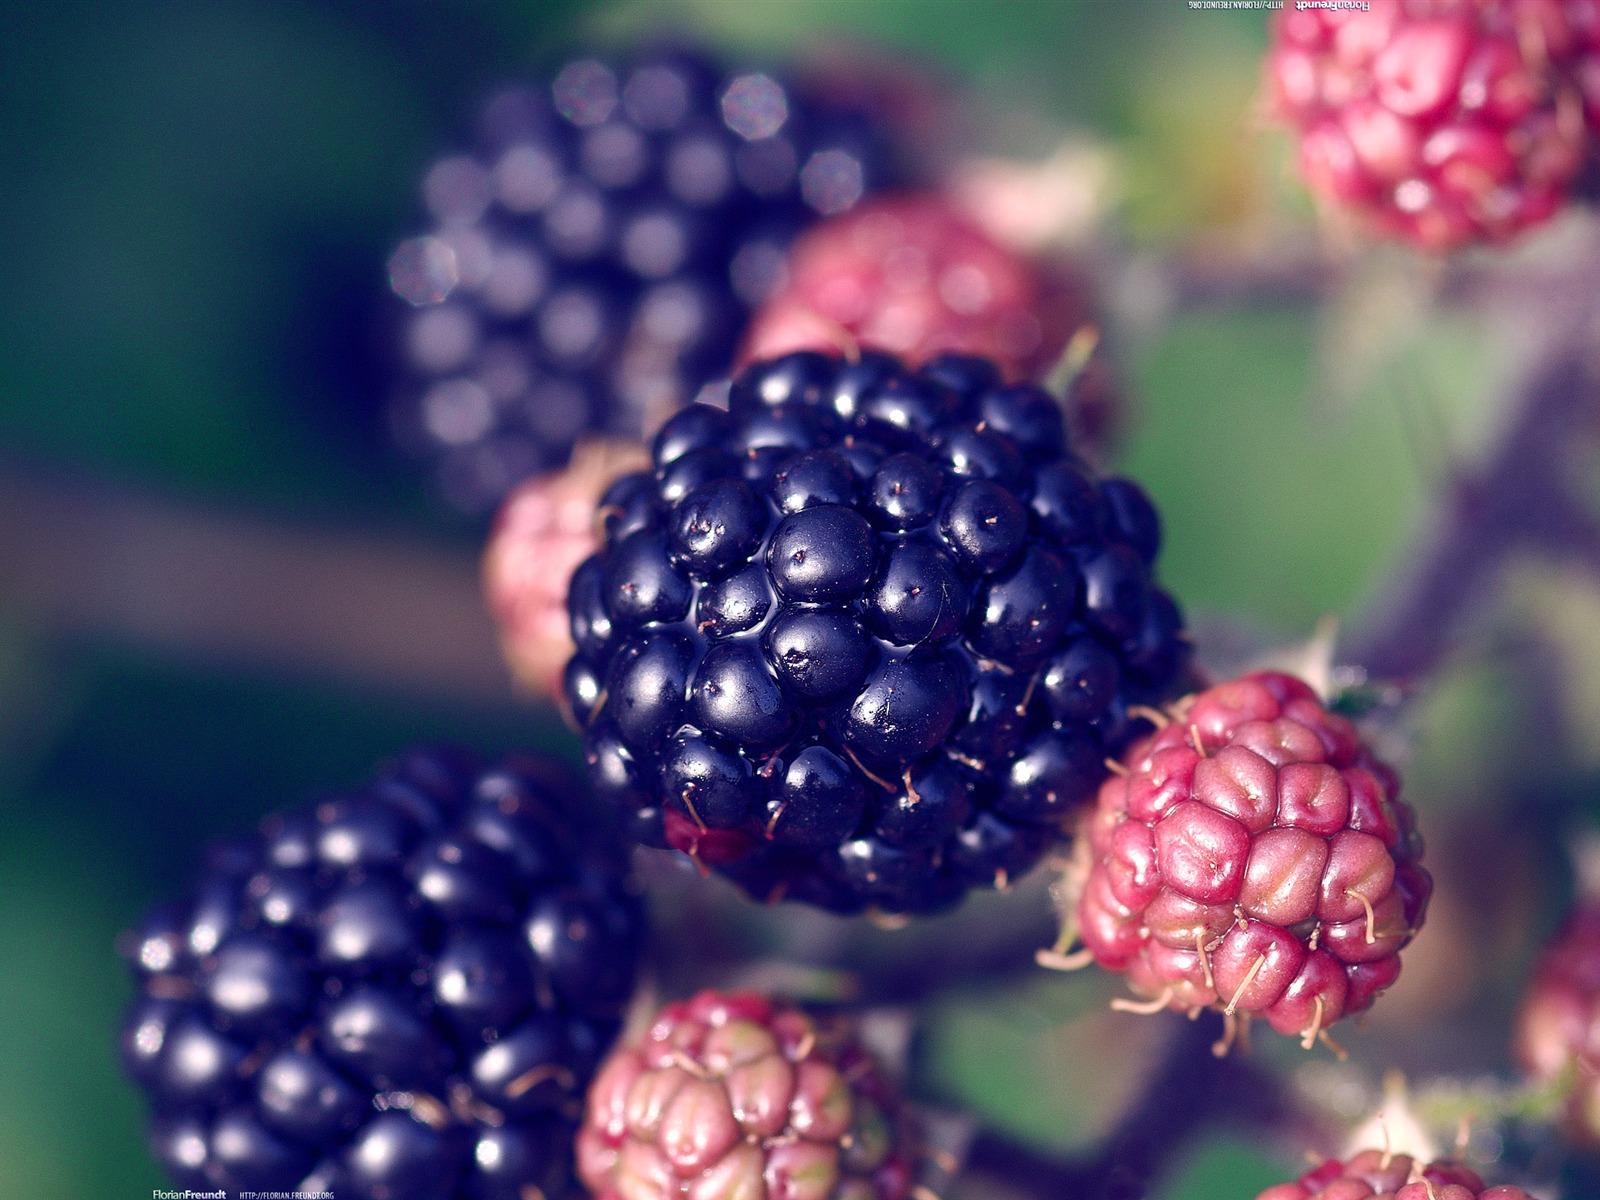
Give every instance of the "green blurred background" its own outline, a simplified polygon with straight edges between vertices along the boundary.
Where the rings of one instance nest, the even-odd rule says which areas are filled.
[[[1477,447],[1494,421],[1517,341],[1481,318],[1428,305],[1405,258],[1364,257],[1335,295],[1174,303],[1163,273],[1174,261],[1207,268],[1312,246],[1308,208],[1285,178],[1283,146],[1256,131],[1254,98],[1265,13],[1192,11],[1180,0],[771,0],[593,3],[582,0],[252,0],[236,3],[57,0],[0,15],[0,874],[0,1197],[141,1197],[164,1182],[143,1147],[142,1106],[115,1066],[114,1027],[131,991],[113,951],[117,933],[180,885],[206,841],[363,776],[377,759],[419,738],[572,751],[554,716],[513,698],[475,598],[479,530],[434,508],[417,467],[390,457],[374,430],[382,376],[368,348],[389,247],[420,229],[417,181],[487,87],[578,41],[681,26],[755,57],[776,58],[841,35],[918,57],[993,115],[985,152],[1043,157],[1065,138],[1107,167],[1111,182],[1088,253],[1107,278],[1108,336],[1133,404],[1121,468],[1144,480],[1168,516],[1164,577],[1221,645],[1252,647],[1306,638],[1320,615],[1356,616],[1400,560],[1443,466]],[[1419,1075],[1504,1069],[1504,1020],[1537,936],[1554,925],[1563,893],[1561,821],[1590,797],[1600,750],[1594,684],[1542,700],[1548,658],[1592,662],[1599,604],[1589,577],[1548,568],[1519,573],[1510,604],[1421,708],[1411,789],[1445,869],[1436,921],[1387,1012],[1349,1038],[1362,1080],[1392,1061]],[[1105,981],[1032,977],[959,990],[926,1008],[925,1090],[1045,1149],[1075,1151],[1108,1125],[1154,1055],[1154,1035],[1129,1017],[1107,1018]],[[1246,1195],[1295,1169],[1296,1158],[1239,1132],[1199,1141],[1161,1194],[1174,1200]],[[1295,1070],[1305,1056],[1274,1045],[1264,1061]],[[1505,883],[1495,896],[1470,883],[1487,869]],[[1528,833],[1525,812],[1556,814]]]

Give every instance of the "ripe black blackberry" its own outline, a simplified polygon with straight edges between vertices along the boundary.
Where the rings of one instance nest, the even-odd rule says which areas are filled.
[[[589,432],[636,438],[695,395],[729,360],[750,312],[779,280],[788,243],[812,219],[846,210],[894,177],[882,137],[862,111],[833,108],[772,73],[724,69],[698,53],[673,48],[617,64],[586,57],[567,62],[546,85],[513,88],[494,97],[482,112],[474,151],[438,160],[424,178],[424,196],[435,227],[398,247],[388,264],[392,289],[412,306],[401,321],[398,352],[408,379],[394,405],[400,440],[437,463],[439,484],[450,501],[469,512],[487,511],[522,478],[564,464],[577,437]]]
[[[573,781],[560,767],[525,759],[484,771],[459,754],[415,751],[364,787],[264,823],[258,838],[215,852],[190,896],[154,912],[125,948],[140,991],[121,1034],[124,1064],[153,1104],[152,1148],[180,1188],[295,1189],[389,1199],[562,1197],[573,1191],[571,1145],[587,1082],[618,1030],[643,939],[643,914],[613,840],[557,817],[569,807]]]
[[[999,884],[1033,866],[1065,816],[1089,797],[1138,722],[1129,709],[1167,696],[1187,663],[1178,607],[1152,582],[1160,520],[1145,494],[1125,479],[1096,483],[1069,451],[1056,401],[1035,385],[1004,385],[988,360],[945,354],[913,373],[891,356],[865,352],[855,362],[804,351],[752,366],[732,382],[727,410],[699,403],[675,415],[654,439],[654,472],[621,478],[602,501],[606,541],[574,574],[568,598],[576,650],[564,683],[598,791],[632,814],[641,841],[683,850],[763,899],[796,898],[836,911],[924,912],[956,902],[971,886]]]

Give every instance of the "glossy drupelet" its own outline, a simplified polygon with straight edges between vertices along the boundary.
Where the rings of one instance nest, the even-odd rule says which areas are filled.
[[[706,992],[662,1009],[643,1036],[615,1049],[593,1082],[577,1147],[578,1172],[596,1200],[903,1200],[911,1189],[915,1136],[883,1071],[843,1022],[816,1018],[795,1007],[754,994]]]
[[[1257,672],[1214,687],[1172,706],[1165,728],[1131,746],[1080,830],[1081,871],[1072,910],[1077,937],[1100,966],[1128,974],[1130,986],[1150,1007],[1260,1016],[1281,1033],[1300,1035],[1308,1048],[1339,1018],[1365,1010],[1400,974],[1400,952],[1422,924],[1433,881],[1419,863],[1422,848],[1410,807],[1398,798],[1399,777],[1368,750],[1349,721],[1327,711],[1308,685],[1289,675]]]
[[[257,838],[215,851],[190,895],[153,913],[125,945],[139,991],[121,1034],[124,1065],[153,1106],[152,1150],[181,1188],[328,1191],[347,1200],[518,1200],[536,1193],[553,1200],[573,1193],[571,1142],[585,1086],[618,1031],[643,939],[643,913],[613,842],[599,829],[575,829],[562,817],[577,781],[552,764],[520,759],[486,771],[454,752],[410,752],[363,789],[328,797],[309,809],[266,820]]]
[[[681,849],[764,900],[797,899],[837,911],[925,912],[954,904],[970,887],[1002,884],[1031,867],[1137,726],[1128,707],[1170,694],[1187,661],[1178,608],[1152,581],[1160,523],[1147,497],[1127,480],[1094,481],[1067,450],[1057,403],[1037,386],[1005,386],[987,360],[942,355],[914,374],[886,355],[865,353],[854,362],[803,351],[749,368],[732,383],[728,410],[698,404],[673,417],[653,444],[654,472],[621,478],[604,500],[605,545],[574,575],[569,597],[577,654],[567,670],[567,693],[598,791],[632,815],[641,841]]]
[[[405,446],[436,463],[439,485],[450,502],[471,512],[487,511],[520,480],[563,465],[577,437],[589,433],[637,440],[724,370],[750,312],[778,281],[790,240],[814,218],[842,212],[897,176],[881,132],[860,108],[835,107],[775,73],[725,68],[698,53],[673,48],[618,62],[580,56],[558,68],[547,82],[509,89],[493,97],[480,114],[476,146],[433,164],[422,186],[433,228],[399,246],[388,263],[392,288],[409,306],[399,318],[394,350],[403,379],[394,406],[395,429]]]
[[[1506,1185],[1487,1188],[1480,1176],[1468,1168],[1447,1161],[1421,1162],[1409,1156],[1374,1149],[1361,1152],[1344,1161],[1330,1159],[1307,1172],[1296,1182],[1275,1185],[1262,1191],[1256,1200],[1532,1200],[1521,1187]]]
[[[1566,1128],[1569,1136],[1590,1147],[1600,1147],[1600,905],[1588,898],[1574,911],[1543,952],[1521,1004],[1516,1021],[1514,1046],[1520,1066],[1535,1079],[1549,1083],[1567,1077],[1572,1081],[1566,1109]]]
[[[1473,242],[1501,242],[1552,217],[1562,205],[1581,163],[1586,136],[1583,91],[1573,73],[1574,16],[1588,5],[1561,0],[1387,0],[1363,10],[1289,6],[1277,15],[1266,70],[1270,107],[1296,132],[1301,173],[1319,199],[1363,219],[1381,232],[1435,251],[1449,251]]]

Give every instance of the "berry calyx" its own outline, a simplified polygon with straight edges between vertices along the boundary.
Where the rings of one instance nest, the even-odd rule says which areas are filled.
[[[1132,745],[1081,824],[1065,940],[1082,939],[1082,958],[1043,954],[1045,965],[1076,966],[1086,958],[1125,975],[1147,1011],[1218,1009],[1228,1018],[1230,1039],[1238,1018],[1262,1017],[1279,1032],[1298,1035],[1308,1050],[1341,1017],[1364,1010],[1400,973],[1400,952],[1422,924],[1433,881],[1420,864],[1422,846],[1410,807],[1398,798],[1399,777],[1371,753],[1349,721],[1327,710],[1307,683],[1288,675],[1262,671],[1221,684],[1172,705],[1162,729]]]
[[[705,992],[662,1009],[642,1036],[614,1049],[593,1082],[577,1144],[578,1173],[597,1200],[665,1200],[688,1197],[788,1200],[903,1200],[911,1188],[913,1142],[899,1099],[882,1070],[842,1021],[817,1019],[798,1008],[751,993]]]

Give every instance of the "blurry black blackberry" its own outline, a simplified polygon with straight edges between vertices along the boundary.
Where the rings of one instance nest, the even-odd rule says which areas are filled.
[[[514,760],[487,771],[454,753],[415,751],[357,791],[326,798],[311,809],[267,820],[258,838],[212,855],[195,890],[181,902],[156,910],[124,948],[140,989],[121,1033],[124,1064],[153,1105],[152,1148],[180,1188],[331,1191],[337,1196],[410,1200],[558,1198],[574,1194],[571,1144],[587,1082],[620,1026],[643,941],[643,906],[626,880],[618,839],[568,819],[575,782],[563,769],[535,760]]]
[[[395,401],[394,425],[403,444],[437,463],[439,485],[451,503],[470,512],[486,511],[524,477],[565,464],[575,439],[588,432],[637,438],[683,404],[728,363],[750,313],[779,281],[787,245],[811,220],[847,210],[895,178],[883,138],[864,112],[834,108],[776,75],[756,70],[725,70],[695,52],[663,49],[622,64],[581,57],[558,69],[549,85],[512,88],[494,97],[482,112],[474,151],[443,159],[428,170],[423,191],[434,229],[397,247],[388,265],[392,289],[412,306],[403,317],[398,350],[408,380]]]
[[[568,599],[576,650],[565,687],[598,791],[633,816],[640,840],[685,851],[762,899],[797,898],[837,911],[921,912],[949,905],[974,886],[998,885],[1032,867],[1068,815],[1090,797],[1140,721],[1132,709],[1162,700],[1178,686],[1188,658],[1178,608],[1153,580],[1160,519],[1142,491],[1125,479],[1096,483],[1068,448],[1057,403],[1036,385],[1005,386],[989,361],[946,354],[913,373],[892,357],[868,351],[852,362],[804,351],[752,366],[732,382],[726,411],[703,403],[678,412],[654,439],[654,473],[623,477],[602,501],[605,544],[575,572]]]

